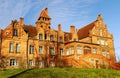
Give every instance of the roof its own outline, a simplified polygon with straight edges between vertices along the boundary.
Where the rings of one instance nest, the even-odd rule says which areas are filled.
[[[93,24],[97,21],[95,21],[82,28],[78,30],[77,35],[78,33],[78,39],[81,39],[89,36],[89,31],[93,29],[92,28],[96,25]]]
[[[40,14],[40,15],[38,19],[40,19],[40,17],[50,18],[50,16],[48,14],[48,9],[46,8],[43,10],[42,11]]]
[[[25,25],[24,28],[25,32],[29,34],[28,35],[29,37],[33,37],[37,35],[37,32],[36,27],[35,27],[31,25]]]

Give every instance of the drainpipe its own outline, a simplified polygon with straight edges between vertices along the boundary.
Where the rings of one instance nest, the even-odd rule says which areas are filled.
[[[26,50],[26,64],[27,62],[26,66],[27,70],[29,67],[28,56],[28,43],[29,39],[27,39],[27,42],[26,47],[27,45]]]

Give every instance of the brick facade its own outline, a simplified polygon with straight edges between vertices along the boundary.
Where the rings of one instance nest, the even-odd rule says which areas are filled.
[[[46,7],[40,14],[37,21],[36,22],[36,26],[29,25],[25,25],[24,22],[24,18],[20,18],[20,21],[15,20],[11,22],[11,24],[7,26],[4,30],[0,30],[0,56],[4,58],[4,64],[6,68],[19,68],[38,67],[38,68],[45,67],[76,67],[81,68],[85,67],[90,68],[111,68],[115,67],[113,66],[116,62],[114,47],[114,42],[113,35],[109,33],[107,26],[104,23],[101,15],[98,15],[98,16],[97,20],[96,20],[90,24],[79,29],[76,29],[75,26],[70,26],[70,32],[66,32],[62,31],[62,27],[59,23],[58,28],[58,30],[55,30],[50,27],[51,23],[51,18],[48,14],[48,10]]]

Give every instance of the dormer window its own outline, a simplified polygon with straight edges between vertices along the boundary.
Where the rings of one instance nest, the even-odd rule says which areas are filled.
[[[14,29],[13,34],[13,36],[18,36],[18,30]]]

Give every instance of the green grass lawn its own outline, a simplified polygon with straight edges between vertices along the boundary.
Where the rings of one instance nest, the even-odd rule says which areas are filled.
[[[33,69],[25,72],[21,74],[19,74],[13,78],[120,78],[120,71],[116,70],[102,69],[87,69],[71,68],[44,68],[42,69]],[[0,74],[0,78],[6,78],[16,74],[26,69],[21,69],[19,70],[13,70],[1,71]]]
[[[5,70],[0,70],[0,78],[7,78],[17,74],[26,70],[28,69],[7,69]]]

